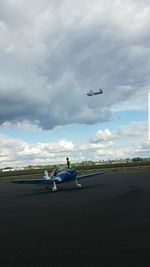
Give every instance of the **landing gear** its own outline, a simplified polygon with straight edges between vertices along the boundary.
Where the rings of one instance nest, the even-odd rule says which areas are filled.
[[[53,183],[52,192],[56,192],[57,191],[57,187],[55,181]]]
[[[82,185],[78,183],[78,182],[75,178],[75,181],[77,188],[81,189],[82,187]]]

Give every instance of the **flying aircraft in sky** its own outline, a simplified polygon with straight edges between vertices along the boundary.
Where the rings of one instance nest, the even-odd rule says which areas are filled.
[[[94,176],[99,175],[106,173],[105,171],[93,173],[86,174],[77,176],[77,171],[75,168],[65,169],[57,169],[57,168],[53,170],[49,176],[47,169],[44,173],[44,177],[41,179],[32,179],[16,180],[12,181],[12,183],[23,184],[42,184],[49,188],[49,187],[51,184],[53,185],[52,190],[52,192],[56,192],[57,190],[57,184],[62,183],[71,182],[69,181],[74,181],[77,187],[77,188],[81,188],[82,186],[79,182],[78,184],[78,180]]]
[[[93,96],[98,95],[103,93],[102,89],[98,89],[97,91],[93,91],[92,89],[86,94],[89,96]]]

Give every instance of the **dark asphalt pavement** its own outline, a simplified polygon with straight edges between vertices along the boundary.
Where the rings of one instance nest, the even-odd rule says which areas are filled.
[[[21,267],[24,266],[32,267],[57,266],[63,267],[81,266],[100,267],[104,266],[117,267],[138,267],[150,267],[150,176],[148,172],[141,173],[120,173],[106,174],[102,176],[86,179],[82,181],[83,187],[81,190],[75,188],[73,183],[60,185],[58,192],[53,193],[41,186],[33,185],[22,185],[6,183],[0,185],[0,267],[13,266]]]

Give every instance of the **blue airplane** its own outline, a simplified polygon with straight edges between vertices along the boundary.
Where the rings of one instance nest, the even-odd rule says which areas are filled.
[[[12,183],[23,184],[43,184],[47,186],[48,189],[51,184],[53,185],[52,190],[52,192],[56,192],[58,190],[57,188],[57,184],[62,183],[70,182],[71,181],[75,181],[77,188],[82,188],[82,186],[79,182],[78,184],[78,180],[98,175],[103,175],[101,174],[107,173],[105,171],[93,173],[86,174],[77,176],[78,171],[74,168],[66,169],[61,169],[57,168],[53,170],[49,176],[47,169],[44,173],[44,177],[41,179],[34,179],[16,180],[12,181]]]

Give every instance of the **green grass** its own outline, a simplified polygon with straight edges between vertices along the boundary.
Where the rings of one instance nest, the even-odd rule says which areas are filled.
[[[110,168],[92,169],[83,170],[79,173],[83,174],[95,172],[102,171],[102,170],[108,172],[110,174],[114,173],[115,172],[121,172],[125,173],[124,172],[128,173],[135,172],[146,172],[150,171],[150,166],[134,166],[130,167],[118,167]]]

